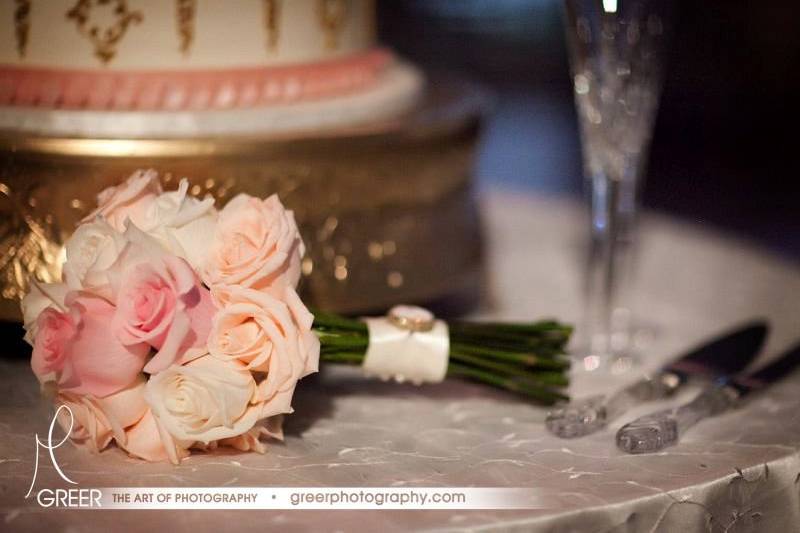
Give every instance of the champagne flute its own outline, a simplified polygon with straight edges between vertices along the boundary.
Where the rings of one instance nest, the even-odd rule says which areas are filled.
[[[668,0],[565,0],[566,26],[574,91],[580,126],[586,190],[590,207],[590,241],[586,277],[583,335],[576,352],[583,370],[610,369],[614,371],[630,368],[632,361],[629,297],[635,260],[636,223],[640,191],[661,85],[667,33],[673,1]]]

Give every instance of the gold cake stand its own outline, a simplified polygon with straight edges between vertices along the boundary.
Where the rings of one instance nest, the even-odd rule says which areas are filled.
[[[60,279],[64,243],[79,220],[93,209],[97,192],[124,179],[136,168],[156,168],[166,185],[186,176],[192,184],[191,193],[198,196],[213,195],[222,203],[242,191],[262,197],[275,192],[295,212],[308,249],[303,265],[303,294],[310,304],[338,312],[362,312],[381,309],[398,302],[427,302],[466,293],[479,285],[481,270],[480,226],[470,187],[470,175],[485,101],[479,89],[462,83],[437,82],[416,112],[395,121],[327,133],[307,133],[284,137],[242,137],[179,139],[110,139],[41,137],[6,131],[0,133],[0,319],[19,320],[19,299],[27,291],[29,275],[46,282]]]

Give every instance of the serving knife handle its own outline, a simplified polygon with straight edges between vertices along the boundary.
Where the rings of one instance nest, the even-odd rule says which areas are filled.
[[[662,411],[641,417],[623,427],[617,432],[616,439],[617,446],[622,450],[632,454],[652,453],[677,443],[680,437],[685,431],[704,418],[716,415],[733,407],[740,396],[740,392],[730,386],[722,384],[706,389],[691,401],[677,408]]]
[[[629,386],[618,391],[610,396],[599,395],[570,403],[551,411],[546,418],[546,427],[551,433],[562,438],[572,438],[584,436],[595,432],[605,427],[608,422],[616,418],[641,402],[665,398],[671,395],[685,380],[682,376],[672,372],[660,372],[656,376],[638,381]]]

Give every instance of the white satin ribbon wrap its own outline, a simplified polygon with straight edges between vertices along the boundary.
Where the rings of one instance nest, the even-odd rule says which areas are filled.
[[[447,370],[449,354],[449,331],[446,323],[441,320],[435,320],[432,329],[424,332],[412,331],[397,326],[384,316],[380,318],[364,318],[369,331],[369,342],[365,358],[362,366],[367,376],[376,376],[384,380],[394,379],[398,382],[409,381],[418,385],[424,383],[438,383],[444,380]]]

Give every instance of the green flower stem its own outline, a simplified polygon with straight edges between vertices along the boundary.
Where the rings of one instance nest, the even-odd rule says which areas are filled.
[[[326,347],[347,349],[347,351],[359,350],[366,352],[368,344],[368,338],[364,336],[343,335],[331,334],[325,334],[323,331],[323,334],[319,336],[321,343]]]
[[[562,355],[573,328],[551,321],[542,321],[530,323],[473,323],[460,321],[448,323],[450,338],[450,355],[448,375],[470,379],[524,395],[539,402],[549,404],[566,397],[555,388],[566,386],[568,382],[566,375],[569,363]],[[362,365],[369,343],[369,334],[365,322],[328,313],[315,312],[314,330],[321,342],[321,359],[324,363]]]
[[[493,370],[498,373],[507,377],[523,380],[528,380],[535,383],[559,386],[566,386],[568,381],[564,374],[559,372],[546,371],[532,372],[523,367],[515,365],[509,365],[477,357],[462,353],[451,351],[450,356],[451,360],[464,364],[489,370]]]
[[[448,370],[448,376],[467,378],[497,387],[508,391],[522,394],[538,401],[546,405],[551,405],[559,400],[568,399],[565,395],[544,387],[526,386],[522,385],[517,381],[497,376],[487,372],[467,366],[463,366],[456,363],[450,363]]]
[[[476,342],[488,345],[496,345],[500,347],[507,347],[513,349],[534,349],[538,347],[548,346],[562,349],[569,337],[563,333],[544,335],[533,334],[529,335],[522,335],[514,333],[479,331],[475,331],[451,329],[450,332],[451,338],[455,341]]]
[[[497,332],[530,336],[531,335],[548,335],[552,334],[561,335],[565,334],[568,336],[572,331],[572,327],[550,320],[544,320],[530,323],[496,322],[481,322],[481,323],[461,321],[454,321],[450,323],[450,327],[462,331],[480,331]]]
[[[482,332],[468,331],[450,330],[450,335],[456,338],[479,339],[496,343],[502,343],[519,346],[538,345],[555,345],[561,343],[564,339],[553,336],[543,336],[535,334],[529,335],[524,335],[500,332]]]
[[[321,312],[316,310],[312,310],[314,317],[314,328],[341,330],[358,332],[367,335],[368,333],[366,324],[362,321],[354,319],[350,319],[337,315]]]
[[[451,344],[455,344],[482,348],[486,350],[499,351],[510,353],[515,353],[521,355],[530,354],[534,354],[541,358],[545,358],[552,359],[564,353],[564,348],[558,345],[543,343],[519,344],[512,344],[505,342],[499,342],[489,339],[454,336],[450,337]]]
[[[451,350],[473,355],[519,364],[528,367],[539,369],[562,370],[569,368],[569,361],[560,358],[561,352],[554,351],[546,356],[543,356],[538,353],[524,352],[513,352],[470,344],[452,343]]]
[[[362,365],[364,358],[364,353],[348,352],[341,352],[343,353],[331,354],[321,354],[321,360],[325,362],[341,364]]]

